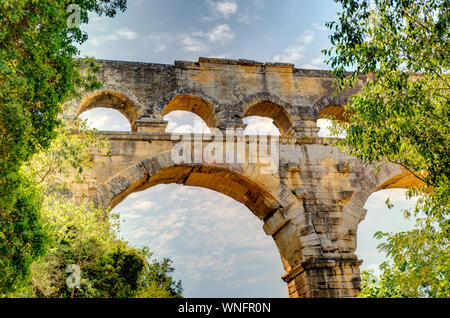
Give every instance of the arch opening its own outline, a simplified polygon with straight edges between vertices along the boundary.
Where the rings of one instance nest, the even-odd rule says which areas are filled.
[[[274,176],[270,174],[261,174],[258,168],[250,164],[209,164],[201,163],[175,164],[171,158],[171,152],[166,151],[139,161],[127,168],[117,173],[111,178],[101,184],[90,192],[90,200],[104,207],[113,208],[133,193],[142,191],[161,184],[177,184],[205,188],[221,193],[246,206],[260,220],[264,221],[264,233],[272,236],[278,248],[284,269],[288,272],[295,268],[303,258],[303,245],[290,220],[304,211],[302,206],[291,191]],[[305,220],[301,226],[309,227]]]
[[[374,234],[379,231],[388,232],[397,232],[409,230],[413,228],[415,223],[415,219],[412,215],[408,218],[404,218],[404,210],[412,210],[417,202],[417,198],[409,198],[406,194],[408,188],[423,186],[423,182],[411,173],[400,166],[392,164],[385,164],[380,171],[373,186],[371,188],[371,193],[365,200],[363,208],[367,210],[357,226],[357,248],[355,252],[360,258],[364,260],[361,269],[365,270],[370,269],[375,271],[375,273],[379,273],[379,265],[386,260],[386,255],[377,248],[381,241],[374,238]]]
[[[168,114],[164,116],[164,120],[169,122],[165,131],[168,133],[203,133],[207,134],[212,133],[210,129],[203,119],[196,114],[188,111],[176,110],[178,111],[173,111]]]
[[[345,110],[344,106],[339,104],[330,104],[321,110],[318,115],[317,122],[317,126],[320,127],[318,134],[319,137],[331,137],[346,138],[346,132],[341,133],[337,136],[332,133],[330,129],[332,126],[333,121],[348,122],[348,117]]]
[[[209,128],[213,128],[217,125],[218,119],[213,106],[210,103],[199,97],[190,95],[178,95],[170,100],[165,106],[161,115],[165,116],[174,111],[183,111],[190,112],[195,114],[203,120]]]
[[[318,137],[320,137],[345,138],[346,136],[346,132],[343,132],[337,135],[337,136],[331,132],[331,128],[334,120],[330,119],[318,119],[317,121],[317,125],[320,129],[318,132]]]
[[[250,214],[245,206],[228,197],[213,190],[177,184],[159,184],[140,192],[135,192],[113,209],[125,220],[121,228],[121,234],[135,246],[149,246],[158,258],[169,257],[173,260],[176,278],[182,280],[185,297],[242,297],[288,297],[285,284],[279,277],[284,273],[279,255],[271,237],[264,234],[261,228],[261,223]]]
[[[246,124],[246,127],[244,131],[244,135],[273,135],[277,136],[281,135],[281,133],[277,126],[274,124],[272,119],[267,117],[253,116],[248,116],[243,119],[244,124]]]
[[[75,115],[78,116],[87,111],[96,108],[110,108],[118,111],[124,115],[130,123],[130,127],[133,127],[133,123],[138,117],[138,113],[136,105],[131,100],[121,93],[113,91],[107,90],[105,91],[97,92],[89,95],[84,98],[81,102],[79,106]]]
[[[117,110],[109,108],[99,107],[97,108],[91,109],[84,112],[78,117],[86,121],[87,121],[87,125],[92,128],[102,131],[131,131],[130,123],[126,117],[121,113]]]
[[[406,189],[394,188],[379,190],[371,194],[365,202],[364,207],[367,211],[364,219],[358,224],[357,239],[357,247],[355,253],[363,262],[361,266],[361,270],[373,270],[377,275],[379,272],[379,267],[386,259],[386,254],[377,248],[382,241],[374,238],[374,234],[379,231],[388,232],[397,232],[409,230],[413,228],[415,221],[413,217],[406,219],[401,211],[415,207],[416,199],[407,200],[406,195]],[[392,204],[390,209],[386,204],[386,199]]]
[[[272,118],[273,123],[278,129],[282,136],[291,135],[293,130],[293,122],[288,113],[283,107],[275,103],[268,101],[261,101],[248,107],[248,108],[245,112],[244,117],[255,116]]]
[[[348,116],[345,109],[343,105],[337,104],[330,104],[323,108],[319,113],[317,118],[320,119],[328,119],[332,118],[332,119],[344,122],[349,122],[348,117]]]

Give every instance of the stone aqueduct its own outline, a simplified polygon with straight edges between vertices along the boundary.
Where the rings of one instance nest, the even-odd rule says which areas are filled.
[[[318,137],[317,119],[331,116],[343,120],[342,106],[355,90],[339,96],[332,96],[332,78],[327,71],[296,69],[290,64],[206,58],[199,58],[197,62],[176,61],[173,65],[168,65],[101,60],[99,77],[103,82],[103,88],[67,104],[67,114],[75,116],[95,107],[109,107],[120,111],[130,121],[132,132],[100,132],[111,141],[111,157],[98,153],[92,155],[93,169],[86,173],[86,183],[73,185],[72,192],[76,198],[87,198],[106,207],[114,207],[130,194],[163,183],[177,183],[189,186],[200,186],[218,191],[244,204],[262,221],[265,233],[272,236],[277,246],[286,272],[281,278],[287,283],[290,297],[355,297],[359,292],[359,266],[361,262],[355,254],[357,228],[367,211],[362,207],[370,194],[381,189],[403,187],[414,181],[401,167],[385,164],[377,174],[373,166],[366,166],[361,162],[341,152],[334,145],[335,139]],[[262,174],[258,164],[242,163],[197,163],[175,164],[171,157],[171,149],[178,140],[165,131],[166,124],[162,117],[174,110],[190,111],[201,117],[209,127],[224,130],[231,127],[243,127],[243,118],[247,116],[262,116],[272,118],[281,133],[280,142],[279,170],[272,174]]]

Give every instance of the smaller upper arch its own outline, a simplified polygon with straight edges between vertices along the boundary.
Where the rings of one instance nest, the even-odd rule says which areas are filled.
[[[78,116],[84,112],[90,110],[94,108],[102,107],[115,109],[123,114],[127,118],[130,123],[130,126],[133,127],[134,121],[138,118],[138,114],[137,99],[133,97],[131,98],[127,97],[123,92],[109,89],[105,89],[91,93],[84,97],[81,101],[79,105],[75,115]]]
[[[294,122],[289,112],[292,107],[291,105],[283,101],[279,98],[271,94],[264,93],[260,93],[251,96],[244,100],[242,104],[243,117],[255,116],[267,117],[272,119],[274,124],[280,131],[282,136],[292,135],[293,131]]]
[[[204,120],[204,121],[209,128],[215,128],[218,122],[218,118],[214,106],[216,103],[214,100],[198,92],[188,91],[181,91],[170,94],[163,102],[162,109],[162,117],[174,111],[186,111],[194,113]]]
[[[344,106],[347,102],[349,98],[342,96],[327,96],[318,100],[313,106],[314,112],[316,119],[327,119],[331,117],[339,121],[348,122],[348,117],[346,116],[346,112]]]

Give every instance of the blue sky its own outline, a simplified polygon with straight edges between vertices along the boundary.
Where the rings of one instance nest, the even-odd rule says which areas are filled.
[[[84,27],[90,38],[81,48],[81,54],[98,58],[172,64],[174,60],[196,60],[200,56],[249,59],[261,61],[289,62],[300,68],[327,69],[320,51],[329,47],[328,31],[324,28],[325,22],[337,17],[338,7],[332,0],[305,1],[301,0],[281,0],[277,1],[261,0],[129,0],[128,10],[114,19],[93,17],[89,25]],[[288,297],[287,287],[280,277],[284,274],[280,258],[273,240],[264,234],[261,222],[243,205],[219,193],[206,189],[176,185],[159,185],[145,191],[131,195],[115,208],[123,219],[122,236],[136,246],[149,246],[157,257],[171,256],[176,268],[175,276],[183,282],[185,297]],[[397,231],[409,228],[412,222],[403,219],[400,209],[412,207],[414,203],[404,200],[404,190],[386,190],[372,195],[366,203],[367,215],[358,228],[358,247],[356,253],[364,262],[362,268],[375,268],[384,260],[384,255],[375,249],[379,242],[372,238],[376,230]],[[82,117],[89,120],[91,126],[102,130],[129,130],[129,124],[121,114],[113,110],[100,108],[83,113]],[[168,131],[191,131],[196,116],[182,112],[172,112],[164,118],[169,121]],[[248,132],[266,130],[273,134],[278,132],[268,118],[246,118]],[[394,208],[390,210],[383,204],[388,196],[394,204]],[[326,134],[326,122],[321,122],[322,134]]]
[[[334,18],[338,8],[331,0],[308,1],[296,0],[283,0],[279,1],[259,0],[236,1],[230,0],[217,1],[209,0],[148,0],[136,1],[130,0],[127,12],[118,15],[113,19],[92,17],[89,27],[84,28],[89,32],[90,38],[82,47],[82,54],[109,59],[114,59],[171,64],[175,60],[195,60],[200,56],[252,59],[262,61],[281,61],[295,63],[297,67],[323,67],[320,51],[328,46],[328,32],[324,27],[325,22]]]

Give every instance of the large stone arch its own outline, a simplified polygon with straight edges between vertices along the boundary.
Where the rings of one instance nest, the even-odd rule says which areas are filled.
[[[382,164],[378,163],[369,166],[365,166],[365,177],[361,179],[360,185],[365,188],[371,194],[378,191],[388,189],[405,189],[422,186],[425,183],[419,179],[409,171],[403,167],[399,165],[391,163],[389,164],[386,163]]]
[[[249,164],[225,164],[221,165],[195,164],[183,164],[177,165],[173,163],[170,152],[163,152],[137,162],[113,176],[98,187],[92,200],[106,208],[113,208],[132,193],[144,190],[159,184],[169,184],[174,183],[207,188],[222,193],[247,206],[252,213],[265,223],[263,227],[266,234],[273,237],[279,251],[282,262],[287,274],[300,266],[307,259],[302,252],[305,247],[311,246],[311,238],[314,237],[313,227],[303,208],[302,204],[294,194],[274,176],[259,173],[259,167]],[[304,236],[298,235],[300,229]]]
[[[386,180],[375,189],[375,191],[379,191],[387,189],[406,189],[418,187],[425,185],[425,183],[410,172],[405,170],[401,173],[395,174]]]
[[[246,98],[241,104],[243,117],[252,116],[258,116],[271,118],[275,126],[279,129],[282,136],[291,136],[294,132],[294,121],[291,115],[293,107],[288,103],[282,100],[278,97],[272,94],[266,93],[258,93]]]
[[[351,238],[353,246],[350,246],[352,254],[356,249],[356,236],[359,223],[365,219],[367,210],[363,207],[371,195],[379,191],[387,189],[406,189],[423,185],[423,182],[416,177],[410,172],[398,165],[392,164],[374,164],[367,166],[362,162],[355,159],[348,161],[343,161],[338,164],[337,169],[339,172],[347,175],[352,186],[353,191],[344,196],[345,204],[342,211],[344,216],[342,223],[346,228],[351,229],[351,233],[354,237]],[[333,231],[333,235],[339,236],[339,231]],[[343,238],[348,239],[348,237]],[[345,246],[345,244],[340,245]]]
[[[137,98],[132,94],[128,92],[124,92],[120,89],[115,87],[109,87],[95,91],[85,96],[80,102],[76,110],[75,116],[79,116],[84,112],[95,108],[102,107],[114,109],[123,114],[128,120],[133,131],[135,131],[134,124],[139,115],[139,103]]]

